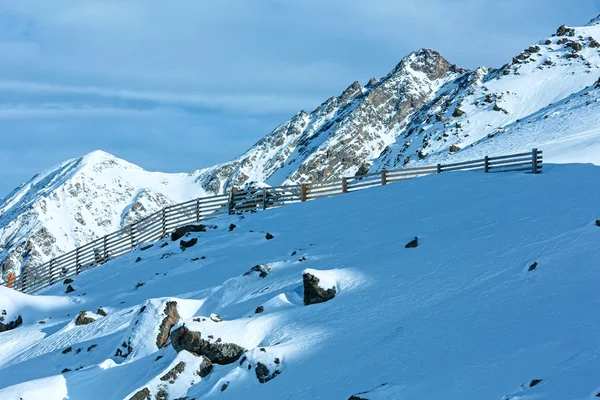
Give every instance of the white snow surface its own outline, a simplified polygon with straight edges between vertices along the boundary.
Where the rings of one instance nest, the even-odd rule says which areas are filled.
[[[170,399],[186,396],[197,399],[346,399],[355,394],[368,399],[430,399],[591,400],[600,390],[599,299],[600,259],[598,255],[600,207],[600,166],[547,164],[543,174],[462,172],[434,175],[354,193],[241,216],[230,216],[210,221],[218,228],[189,236],[198,238],[198,243],[182,252],[179,243],[164,239],[145,251],[139,250],[75,277],[74,293],[64,294],[65,285],[58,284],[33,297],[0,287],[0,307],[11,320],[22,314],[24,325],[0,334],[0,399],[127,399],[144,387],[154,395],[164,389]],[[218,366],[204,379],[194,373],[201,359],[186,351],[177,354],[171,346],[156,348],[156,331],[165,301],[177,301],[181,324],[207,338],[235,343],[246,349],[244,362]],[[336,286],[337,295],[326,303],[303,305],[303,271],[319,276],[323,287]],[[109,314],[88,325],[77,326],[73,323],[80,310],[95,312],[101,306]],[[280,374],[264,384],[258,382],[255,371],[258,361]],[[172,384],[159,379],[183,360],[186,368]],[[125,359],[114,354],[131,337],[132,353]],[[269,271],[266,278],[246,271],[259,264]],[[404,247],[416,235],[420,245],[412,250]],[[222,322],[211,321],[210,314],[220,315]],[[264,238],[267,231],[275,237],[271,241]],[[536,378],[542,382],[530,388]]]

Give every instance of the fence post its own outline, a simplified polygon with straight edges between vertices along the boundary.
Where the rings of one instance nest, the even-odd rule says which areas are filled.
[[[487,173],[489,172],[489,157],[486,155],[484,159],[484,172]]]
[[[301,201],[304,202],[307,200],[308,184],[305,183],[301,185]]]
[[[442,172],[442,168],[441,164],[437,164],[437,168],[436,173],[438,173],[438,174]]]
[[[197,198],[196,203],[196,221],[199,222],[200,222],[200,198]]]
[[[263,210],[266,210],[267,208],[267,204],[268,190],[265,186],[265,188],[263,188]]]
[[[386,185],[387,182],[386,177],[386,172],[387,172],[384,168],[381,172],[381,185]]]
[[[53,273],[53,260],[50,260],[49,264],[49,268],[50,284],[51,286],[54,282]]]
[[[76,264],[76,275],[79,275],[80,271],[79,256],[79,249],[81,248],[77,247],[75,251],[76,251],[76,256],[75,260]]]
[[[27,269],[26,269],[21,272],[21,290],[24,294],[26,289],[27,283]]]
[[[533,174],[537,174],[538,172],[538,160],[537,162],[538,154],[538,150],[539,149],[535,148],[532,151],[532,172]]]
[[[342,179],[342,193],[348,193],[348,188],[347,179],[348,178],[344,177]]]
[[[108,260],[108,256],[107,241],[107,236],[109,235],[105,235],[103,239],[103,252],[104,254],[103,261],[105,264]]]
[[[229,193],[228,204],[228,213],[230,216],[233,212],[233,206],[234,208],[233,201],[233,188],[232,188]]]
[[[131,247],[132,249],[135,248],[135,238],[134,234],[135,228],[135,224],[136,223],[132,224],[131,223],[129,231],[130,237]]]
[[[162,236],[163,238],[166,237],[166,211],[167,207],[164,207],[162,211]]]

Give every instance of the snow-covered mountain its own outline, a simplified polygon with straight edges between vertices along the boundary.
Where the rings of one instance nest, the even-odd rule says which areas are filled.
[[[216,228],[189,235],[185,240],[199,239],[195,245],[182,249],[179,242],[165,239],[74,277],[72,293],[64,294],[68,284],[58,284],[33,297],[0,287],[0,324],[19,327],[0,333],[0,399],[11,400],[285,399],[454,400],[475,399],[520,400],[592,400],[600,394],[598,338],[598,298],[600,213],[600,167],[589,165],[550,165],[543,174],[462,172],[434,175],[336,197],[239,216],[226,216],[210,221]],[[417,235],[417,248],[404,248]]]
[[[435,51],[423,49],[408,55],[384,78],[371,80],[365,85],[354,82],[339,96],[330,98],[310,113],[302,111],[264,137],[249,150],[235,160],[188,174],[170,174],[152,173],[104,153],[93,153],[83,158],[69,161],[34,178],[0,201],[0,265],[4,276],[29,265],[34,265],[123,226],[168,204],[207,194],[222,193],[232,186],[255,185],[277,185],[310,181],[325,181],[368,171],[475,158],[485,155],[527,151],[534,147],[543,148],[547,162],[600,162],[599,93],[596,83],[600,74],[600,25],[597,17],[586,26],[574,28],[560,26],[554,35],[531,45],[499,69],[483,68],[468,70],[453,65]]]
[[[204,191],[197,185],[193,184],[194,178],[191,174],[168,174],[145,171],[134,165],[103,152],[98,151],[81,158],[68,161],[34,177],[11,193],[0,205],[0,263],[5,274],[19,271],[22,266],[38,264],[122,227],[166,206],[204,195]]]

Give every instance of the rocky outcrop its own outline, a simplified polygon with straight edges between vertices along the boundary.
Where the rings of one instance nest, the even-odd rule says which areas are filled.
[[[159,379],[162,381],[167,381],[172,384],[176,381],[179,375],[184,371],[186,364],[185,362],[181,361],[174,367],[163,376]]]
[[[261,278],[265,278],[271,270],[266,263],[263,265],[256,265],[250,269],[250,270],[243,274],[243,276],[247,276],[255,272],[258,273],[259,277]]]
[[[185,350],[198,356],[205,356],[214,364],[226,365],[237,361],[246,350],[242,347],[232,343],[215,342],[213,343],[203,339],[200,332],[192,331],[183,326],[171,332],[171,343],[174,349],[178,352]]]
[[[181,240],[180,243],[180,247],[182,251],[185,251],[186,249],[191,247],[197,244],[198,240],[197,238],[193,238],[187,241],[185,240]]]
[[[12,330],[22,325],[23,321],[21,316],[20,315],[13,321],[11,321],[7,323],[0,322],[0,332],[4,332],[7,331]],[[4,317],[0,317],[0,321],[3,321]]]
[[[96,321],[96,319],[91,317],[87,315],[87,311],[81,311],[77,317],[75,321],[75,325],[79,326],[82,325],[86,325]]]
[[[152,400],[150,390],[147,388],[143,388],[135,394],[128,400]]]
[[[189,225],[177,228],[174,232],[171,233],[171,240],[174,241],[178,240],[185,236],[186,234],[191,233],[206,232],[206,226],[201,224],[197,225]]]
[[[415,236],[414,239],[409,242],[405,245],[405,248],[417,248],[419,243],[418,241],[418,237]]]
[[[324,289],[319,286],[320,279],[315,276],[309,273],[303,273],[304,299],[304,305],[310,305],[325,302],[330,300],[334,298],[336,294],[336,288],[334,287],[328,289]]]
[[[180,317],[177,310],[177,302],[173,301],[170,301],[166,303],[164,311],[165,316],[162,321],[159,327],[159,332],[156,339],[156,344],[158,348],[164,347],[169,337],[171,328],[179,322]]]
[[[255,371],[258,381],[262,384],[267,382],[271,380],[280,374],[280,370],[276,370],[271,373],[266,365],[258,361]]]
[[[202,378],[204,378],[209,375],[212,371],[213,367],[211,360],[207,357],[203,355],[201,355],[202,360],[200,361],[196,374]]]

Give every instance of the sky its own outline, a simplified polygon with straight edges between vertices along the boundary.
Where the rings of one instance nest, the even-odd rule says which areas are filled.
[[[100,149],[151,170],[170,172],[189,172],[232,159],[250,148],[256,141],[302,109],[310,111],[332,95],[338,95],[356,79],[364,85],[369,78],[385,76],[406,54],[423,47],[437,50],[451,62],[466,68],[501,66],[531,44],[552,34],[560,24],[583,25],[600,13],[600,0],[557,1],[553,0],[507,0],[499,2],[484,0],[217,0],[0,0],[0,198],[35,174],[61,162]]]

